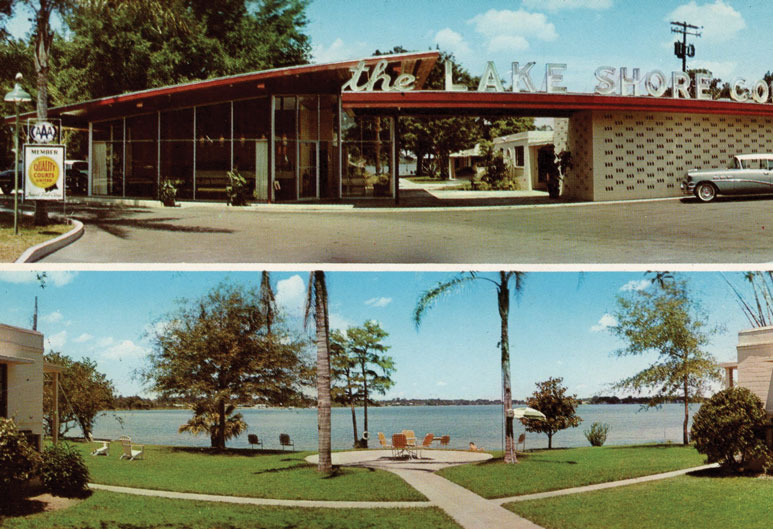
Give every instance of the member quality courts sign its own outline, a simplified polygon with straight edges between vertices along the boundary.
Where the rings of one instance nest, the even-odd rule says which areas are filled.
[[[61,145],[26,145],[24,150],[25,172],[25,199],[36,200],[64,200],[65,164],[65,147]]]

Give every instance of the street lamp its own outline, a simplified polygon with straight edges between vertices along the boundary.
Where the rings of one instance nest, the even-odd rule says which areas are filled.
[[[15,158],[14,171],[14,234],[18,236],[18,169],[19,147],[18,143],[19,117],[19,103],[29,102],[32,100],[31,96],[22,88],[20,83],[23,77],[21,73],[17,73],[15,78],[16,82],[13,90],[5,95],[4,100],[7,102],[15,102],[16,120],[14,139]]]

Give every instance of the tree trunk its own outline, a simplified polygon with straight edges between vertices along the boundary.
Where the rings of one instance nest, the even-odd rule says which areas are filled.
[[[688,446],[689,442],[688,426],[689,416],[689,402],[688,383],[688,379],[686,376],[684,379],[684,409],[683,432],[683,444]]]
[[[318,420],[318,448],[319,452],[318,471],[325,473],[332,473],[331,442],[331,404],[330,385],[329,330],[327,300],[327,293],[325,281],[325,274],[322,270],[312,272],[314,284],[315,299],[316,340],[317,352],[317,398]]]
[[[347,373],[347,394],[350,405],[352,416],[354,446],[356,449],[358,441],[358,437],[355,406],[354,397],[351,391],[351,381]]]
[[[218,425],[217,442],[217,448],[221,450],[225,450],[225,432],[226,428],[225,405],[225,401],[221,399],[218,404],[219,421]]]
[[[366,366],[364,361],[362,361],[361,365],[363,376],[363,381],[364,403],[363,402],[364,410],[364,415],[363,428],[364,432],[368,432],[368,390],[367,381]],[[363,438],[363,448],[368,448],[368,440]]]
[[[42,121],[48,118],[48,91],[47,87],[49,68],[49,54],[53,36],[50,27],[50,19],[52,8],[48,0],[40,0],[38,9],[36,13],[36,27],[35,52],[34,56],[37,75],[37,118]],[[47,226],[49,222],[46,201],[35,200],[34,226]]]
[[[510,375],[509,332],[508,328],[510,295],[509,292],[509,278],[504,271],[500,271],[500,282],[498,286],[498,300],[501,328],[500,344],[501,352],[501,362],[503,385],[503,399],[505,419],[505,450],[504,459],[505,463],[517,463],[517,457],[515,448],[512,409],[512,395]]]
[[[549,432],[547,435],[548,435],[548,441],[549,441],[548,445],[548,449],[552,449],[552,438],[553,434]]]

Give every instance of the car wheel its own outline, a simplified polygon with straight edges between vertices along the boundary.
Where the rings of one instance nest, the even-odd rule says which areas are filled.
[[[713,184],[704,182],[699,184],[696,188],[695,193],[696,197],[702,202],[709,202],[715,199],[717,194],[717,190]]]

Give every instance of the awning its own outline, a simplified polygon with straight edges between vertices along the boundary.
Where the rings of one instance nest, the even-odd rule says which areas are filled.
[[[30,359],[17,357],[13,357],[0,354],[0,363],[30,364],[34,364],[36,362]]]

